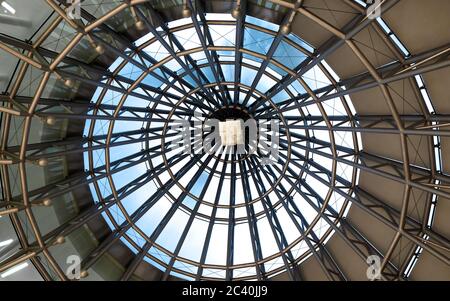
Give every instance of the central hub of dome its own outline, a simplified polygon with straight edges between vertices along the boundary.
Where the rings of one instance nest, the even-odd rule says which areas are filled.
[[[236,120],[228,120],[219,122],[219,133],[222,145],[227,146],[245,145],[245,135],[244,122],[240,119]]]
[[[252,118],[251,116],[246,109],[239,106],[235,106],[233,107],[224,107],[217,110],[213,113],[212,112],[211,118],[214,119],[218,119],[218,120],[223,122],[229,120],[241,120],[246,121]]]
[[[151,56],[156,63],[135,71],[134,51],[129,60],[119,57],[109,69],[134,86],[132,95],[125,88],[120,96],[114,91],[120,89],[111,83],[100,86],[96,92],[98,110],[91,110],[92,120],[86,123],[85,133],[92,141],[105,140],[105,150],[94,145],[86,151],[85,165],[88,170],[108,168],[107,179],[92,180],[90,187],[97,202],[113,199],[121,204],[106,210],[105,217],[113,232],[119,224],[123,232],[123,241],[167,275],[185,275],[185,279],[256,279],[261,275],[267,278],[290,269],[307,256],[306,233],[314,236],[317,243],[325,240],[332,232],[322,217],[327,211],[344,216],[348,202],[327,188],[328,181],[344,181],[328,185],[341,188],[357,179],[349,167],[336,166],[330,158],[338,149],[350,149],[354,142],[352,133],[340,134],[335,138],[327,126],[325,113],[333,114],[332,120],[345,120],[348,109],[345,98],[338,98],[329,105],[309,101],[306,90],[321,92],[323,88],[339,81],[317,65],[297,80],[288,83],[290,74],[316,51],[294,34],[278,36],[278,25],[248,17],[239,25],[221,14],[213,14],[202,25],[203,32],[197,32],[195,24],[175,22],[167,24],[170,29],[170,39],[180,40],[176,44],[164,43],[153,34],[140,38],[136,45],[145,56]],[[208,31],[218,50],[198,47]],[[245,52],[234,53],[237,32],[242,32],[240,47]],[[105,118],[105,112],[116,105],[114,118]],[[261,56],[273,56],[266,64],[261,61]],[[138,65],[147,63],[144,58]]]

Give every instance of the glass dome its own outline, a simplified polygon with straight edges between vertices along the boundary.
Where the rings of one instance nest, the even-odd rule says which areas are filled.
[[[147,261],[165,272],[186,279],[247,279],[266,278],[290,268],[311,255],[310,249],[326,242],[332,231],[329,222],[337,223],[338,219],[325,216],[345,216],[348,205],[344,197],[329,187],[340,186],[342,192],[349,193],[357,175],[353,167],[333,162],[333,156],[357,154],[357,135],[350,133],[331,133],[319,129],[347,119],[352,113],[351,104],[344,98],[337,98],[323,104],[313,101],[320,97],[311,91],[332,86],[339,79],[325,62],[316,66],[284,88],[277,88],[277,83],[313,55],[314,49],[299,37],[291,33],[283,35],[278,25],[249,16],[245,16],[242,32],[236,32],[236,20],[229,14],[205,14],[204,18],[186,18],[168,23],[166,28],[158,28],[136,41],[137,51],[125,50],[127,58],[120,57],[109,67],[113,76],[98,88],[92,100],[97,105],[88,113],[94,116],[85,125],[85,135],[92,141],[91,146],[106,144],[106,148],[90,150],[84,153],[85,169],[96,170],[106,166],[106,176],[89,184],[96,202],[119,201],[103,214],[112,230],[120,234],[120,239]],[[260,135],[255,153],[247,150],[240,154],[228,146],[217,144],[211,153],[205,152],[199,144],[199,134],[206,140],[213,132],[205,127],[205,121],[212,118],[254,120],[266,135]],[[276,158],[263,147],[271,145],[277,149]],[[294,106],[283,105],[294,98],[298,98]],[[175,124],[187,124],[188,128],[182,131]],[[276,132],[278,142],[274,145],[272,139]],[[178,144],[185,141],[189,151]]]
[[[448,84],[450,2],[441,1],[281,0],[202,1],[84,0],[76,7],[63,0],[4,0],[10,5],[0,12],[0,142],[0,280],[330,280],[449,280],[449,211],[450,157]],[[379,260],[379,272],[370,268]]]

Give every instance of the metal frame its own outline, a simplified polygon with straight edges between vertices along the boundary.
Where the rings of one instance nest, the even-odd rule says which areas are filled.
[[[63,9],[65,1],[46,0],[56,13],[56,17],[34,42],[25,42],[0,34],[0,49],[16,57],[21,63],[11,90],[0,98],[4,105],[0,107],[3,116],[1,137],[0,164],[4,197],[0,205],[0,215],[9,215],[21,244],[21,250],[0,263],[0,272],[29,259],[46,280],[68,280],[61,266],[57,263],[50,250],[64,237],[103,214],[109,217],[115,228],[82,262],[83,271],[87,271],[116,243],[123,239],[139,251],[126,268],[121,280],[129,280],[144,259],[151,260],[166,268],[161,278],[166,281],[173,272],[198,280],[217,279],[206,274],[206,270],[224,270],[224,279],[264,280],[285,271],[291,280],[302,280],[301,263],[312,255],[329,280],[348,280],[325,242],[330,235],[338,235],[364,262],[368,255],[377,254],[382,258],[382,279],[387,280],[403,279],[405,266],[396,266],[391,260],[400,240],[404,238],[427,251],[445,264],[450,265],[449,257],[441,251],[450,249],[449,240],[407,215],[412,189],[418,189],[432,196],[449,198],[450,177],[431,168],[412,166],[409,156],[408,136],[424,136],[431,144],[434,136],[449,137],[450,115],[431,115],[424,109],[421,115],[408,116],[399,114],[389,89],[391,83],[450,66],[448,45],[408,58],[403,56],[371,19],[365,17],[365,10],[350,0],[342,0],[360,13],[342,29],[336,28],[304,7],[301,0],[294,3],[278,0],[272,2],[288,9],[278,33],[270,32],[275,38],[266,55],[258,54],[243,46],[245,26],[257,26],[245,23],[247,0],[237,2],[239,13],[235,22],[223,22],[236,25],[235,47],[215,46],[205,16],[205,3],[187,0],[185,8],[191,11],[192,24],[182,28],[194,28],[200,40],[201,47],[186,50],[174,34],[178,29],[169,28],[160,13],[145,0],[125,0],[104,15],[97,17],[82,9],[83,22],[69,19]],[[243,104],[258,120],[274,116],[284,122],[281,133],[281,165],[262,166],[260,154],[251,156],[223,155],[195,156],[185,165],[173,173],[172,169],[189,157],[180,153],[169,154],[169,139],[177,136],[167,128],[171,120],[195,120],[195,113],[209,114],[218,108],[237,105],[240,92],[246,94]],[[310,19],[335,36],[311,54],[301,48],[309,57],[292,70],[273,59],[277,47],[285,37],[285,29],[297,14]],[[33,206],[41,206],[46,199],[53,199],[90,184],[94,187],[99,201],[49,233],[42,235],[33,212]],[[29,191],[27,181],[27,165],[82,152],[89,156],[88,171],[71,175],[55,184]],[[90,120],[88,136],[51,142],[30,143],[29,133],[33,120]],[[385,255],[380,251],[344,217],[349,203],[359,208],[396,232]],[[399,211],[361,189],[356,182],[358,172],[366,172],[400,183],[404,188],[402,207]],[[377,69],[351,39],[368,26],[373,26],[396,55],[398,61]],[[366,73],[336,82],[321,63],[345,43],[367,69]],[[362,152],[357,148],[360,133],[398,134],[402,150],[402,161],[396,161]],[[390,116],[361,116],[352,114],[345,96],[373,88],[380,88],[391,112]],[[42,96],[52,78],[103,88],[96,102],[46,98]],[[85,39],[95,46],[100,45],[124,61],[113,72],[95,63],[89,64],[70,56],[71,52]],[[152,40],[136,47],[131,37],[116,31],[108,24],[109,19],[127,14],[144,23],[145,30],[153,34]],[[199,262],[180,256],[181,248],[196,217],[209,222]],[[156,241],[178,209],[187,212],[190,216],[174,251],[167,250]],[[226,222],[228,235],[226,262],[224,266],[206,263],[214,225]],[[252,263],[234,264],[235,226],[243,221],[248,224],[254,258]],[[135,223],[163,197],[171,201],[171,208],[151,235],[146,235]],[[60,54],[41,46],[62,21],[76,32]],[[152,180],[160,189],[140,206],[133,214],[129,214],[122,203],[126,197]],[[251,85],[247,87],[241,83],[241,66],[252,68],[241,61],[245,52],[263,60]],[[112,175],[142,163],[148,164],[148,171],[117,190]],[[269,234],[260,232],[258,220],[266,217],[278,249],[276,254],[264,256],[260,236]],[[265,94],[255,89],[263,76],[274,78],[267,70],[270,62],[288,73]],[[311,89],[302,77],[313,68],[320,68],[332,84],[320,89]],[[19,92],[29,69],[41,71],[40,81],[33,97],[22,96]],[[300,235],[295,241],[288,241],[276,213],[284,209]],[[110,148],[133,144],[142,145],[144,150],[115,161],[111,161]],[[339,98],[346,110],[347,116],[330,116],[323,107],[324,101]],[[18,118],[23,119],[23,131],[20,145],[8,145],[12,122]],[[294,194],[300,195],[317,213],[317,217],[309,223],[294,200]],[[170,55],[159,61],[142,50],[156,40]],[[115,133],[114,124],[121,121],[138,121],[147,125],[141,129]],[[198,198],[190,191],[205,169],[211,171]],[[304,180],[308,175],[330,188],[325,198]],[[12,192],[11,167],[19,169],[21,193],[17,196]],[[355,148],[345,147],[336,142],[336,133],[350,132]],[[218,188],[213,202],[203,201],[213,177],[218,178]],[[134,80],[118,74],[129,63],[140,70],[140,75]],[[229,205],[219,205],[223,183],[230,178]],[[337,171],[337,164],[345,164],[353,169],[352,180],[344,179]],[[222,67],[232,63],[235,67],[235,82],[227,83]],[[103,103],[108,90],[120,93],[121,97],[115,106]],[[345,205],[337,211],[329,203],[333,193],[345,199]],[[125,105],[130,96],[149,102],[146,108]],[[94,153],[97,149],[105,152],[105,163],[101,166],[94,166]],[[95,134],[95,124],[102,120],[110,123],[106,134]],[[270,99],[283,89],[291,97],[287,100],[276,104]],[[307,92],[296,96],[286,88],[295,81]],[[32,237],[28,236],[18,216],[23,211],[32,230]],[[313,161],[313,156],[321,156],[332,161],[330,170]],[[321,236],[312,229],[321,219],[330,227]],[[152,76],[164,84],[162,89],[143,83],[146,76]],[[116,205],[124,217],[124,223],[116,223],[110,209]],[[127,233],[131,228],[146,241],[141,248]],[[221,61],[219,51],[235,51],[233,62]],[[237,184],[240,180],[246,203],[236,204]],[[182,185],[180,181],[192,167],[198,170],[188,184]],[[171,258],[168,264],[148,252],[154,248]],[[173,59],[183,68],[179,74],[164,66]],[[99,182],[107,180],[112,192],[103,197]],[[384,0],[381,7],[383,14],[400,0]],[[236,276],[236,269],[256,269],[253,276]],[[303,110],[315,104],[322,115],[306,115]],[[208,61],[204,64],[196,62],[192,56],[202,51]],[[329,141],[316,138],[311,134],[317,131],[327,131]],[[210,81],[201,68],[205,65],[211,67],[214,81]],[[178,262],[194,266],[198,269],[192,272],[178,268]],[[294,251],[303,241],[308,249],[298,257]],[[268,263],[278,258],[283,262],[278,268],[268,269]],[[183,203],[187,196],[197,201],[192,209]],[[228,209],[228,218],[217,218],[218,209]],[[209,216],[199,211],[202,205],[213,207]],[[246,217],[236,217],[239,208],[245,209]],[[178,196],[173,194],[172,187],[179,187],[182,193]],[[287,112],[297,112],[301,117],[283,116]],[[150,147],[152,140],[161,140],[161,145]],[[164,172],[171,176],[167,182],[162,180]],[[162,163],[154,165],[154,158],[163,158]],[[263,208],[259,211],[255,210],[257,202]],[[258,97],[255,102],[249,103],[252,96]],[[49,266],[42,264],[42,256]],[[108,44],[106,37],[115,42]],[[165,123],[156,127],[152,123]],[[189,75],[194,84],[187,81]]]

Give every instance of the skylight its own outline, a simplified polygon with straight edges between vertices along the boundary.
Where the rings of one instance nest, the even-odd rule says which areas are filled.
[[[9,13],[14,15],[16,12],[16,11],[12,5],[5,1],[3,1],[2,0],[1,5],[4,8],[5,12],[5,13]]]
[[[314,103],[286,109],[284,102],[300,95],[299,101],[309,99],[304,86],[308,85],[313,90],[327,87],[334,89],[331,79],[317,66],[269,100],[263,97],[280,80],[311,55],[314,49],[294,34],[287,35],[280,42],[264,72],[259,74],[265,56],[274,42],[279,26],[247,16],[243,31],[242,60],[236,64],[236,22],[227,15],[207,14],[208,49],[203,49],[202,38],[191,23],[183,20],[168,23],[172,34],[160,37],[170,45],[181,45],[173,48],[180,58],[174,58],[159,38],[149,33],[136,42],[141,52],[140,56],[130,54],[135,61],[146,59],[150,71],[142,70],[132,61],[118,58],[111,66],[109,71],[137,82],[131,93],[110,91],[108,85],[120,87],[126,84],[117,78],[106,81],[106,87],[99,87],[92,100],[99,105],[120,104],[122,108],[110,113],[118,117],[113,121],[99,118],[87,121],[84,134],[94,139],[93,145],[109,141],[109,148],[92,149],[84,154],[85,166],[94,169],[108,164],[111,168],[106,176],[99,175],[90,185],[95,201],[118,200],[103,216],[112,229],[126,229],[121,240],[134,252],[146,252],[145,260],[166,273],[186,279],[225,279],[233,275],[233,279],[256,279],[262,270],[266,276],[281,272],[310,256],[311,251],[303,237],[303,232],[310,228],[316,241],[325,240],[331,233],[330,225],[317,213],[317,207],[325,206],[325,212],[336,217],[346,210],[347,204],[342,196],[329,190],[337,184],[343,191],[350,192],[354,168],[340,165],[334,171],[332,160],[333,149],[329,145],[353,150],[358,146],[351,133],[331,133],[318,129],[326,125],[328,117],[347,117],[342,98],[326,101],[321,109]],[[220,119],[221,146],[210,153],[199,152],[196,137],[209,134],[202,123],[211,118]],[[252,154],[239,122],[255,118],[261,133],[257,154]],[[246,153],[242,155],[229,152],[234,146],[245,144]],[[188,141],[190,153],[183,147],[173,146]],[[277,155],[270,153],[270,147],[276,145]],[[89,114],[102,115],[101,111],[94,109]],[[307,130],[310,125],[317,126],[318,130]],[[338,175],[334,183],[328,175]],[[273,138],[276,132],[279,137],[278,143]],[[183,132],[183,125],[190,130]],[[329,116],[322,116],[324,110]]]

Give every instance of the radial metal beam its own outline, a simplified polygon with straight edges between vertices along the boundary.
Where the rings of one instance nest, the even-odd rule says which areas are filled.
[[[403,63],[401,61],[393,62],[377,68],[377,72],[383,75],[383,79],[409,71],[405,69],[413,65],[417,68],[422,68],[421,66],[425,64],[429,66],[428,63],[434,60],[441,60],[449,54],[450,48],[450,44],[445,45],[405,59]],[[362,81],[369,81],[369,83],[374,83],[369,72],[364,72],[364,73],[340,80],[339,82],[316,89],[312,90],[316,95],[320,94],[324,97],[326,96],[330,97],[330,93],[334,91],[336,87],[340,88],[335,97],[339,97],[340,93],[346,93],[346,90],[354,89],[369,89],[371,86],[355,86]],[[299,101],[304,102],[311,96],[307,93],[303,93],[290,99],[277,103],[277,107],[284,108],[289,105],[294,101]],[[267,109],[263,107],[256,110],[255,113],[259,114]],[[420,69],[422,72],[427,70],[432,71],[428,69]],[[345,90],[341,89],[345,87]]]
[[[231,155],[232,164],[231,162],[230,187],[230,204],[231,208],[229,209],[228,222],[227,248],[226,259],[226,264],[227,268],[225,277],[226,281],[231,281],[233,278],[233,271],[230,267],[233,265],[235,252],[235,213],[236,193],[237,171],[236,172],[237,166],[236,162],[237,158],[236,154]]]
[[[241,72],[242,74],[241,65],[242,61],[243,53],[239,51],[243,46],[245,31],[245,18],[247,14],[247,0],[240,0],[239,7],[236,7],[239,13],[237,17],[236,24],[236,33],[235,48],[234,79],[235,83],[241,83]],[[234,98],[233,100],[235,105],[239,103],[239,97],[240,89],[238,86],[234,91]]]
[[[202,176],[203,170],[209,163],[213,159],[213,155],[208,155],[206,159],[201,163],[200,167],[194,175],[189,181],[184,190],[174,203],[171,205],[170,209],[166,212],[164,216],[149,236],[147,241],[138,254],[133,259],[129,264],[121,279],[123,281],[129,280],[136,270],[139,265],[152,247],[156,242],[158,238],[161,234],[187,196],[198,180]],[[186,172],[194,165],[189,163]],[[183,176],[185,172],[179,173]],[[182,177],[178,177],[179,180]],[[182,170],[184,170],[184,166]]]
[[[348,225],[344,219],[340,217],[338,213],[324,200],[320,197],[316,191],[310,187],[308,183],[302,179],[298,179],[298,176],[290,167],[288,171],[291,176],[283,175],[284,179],[289,183],[318,214],[322,218],[327,222],[330,226],[344,241],[365,263],[368,256],[376,254],[382,257],[384,256],[370,244],[367,239],[360,235],[357,237],[349,237],[347,233],[342,229],[342,225]],[[394,265],[391,264],[387,267],[390,268],[389,275],[398,275],[397,270]],[[345,198],[349,198],[349,194],[341,191],[341,190],[328,183],[328,187],[333,190],[339,190]],[[325,181],[314,173],[307,171],[303,168],[309,175],[313,176],[317,179],[322,179],[322,182]],[[321,208],[322,206],[326,206],[328,211],[326,214]],[[300,185],[295,185],[292,179],[297,179]],[[301,190],[302,188],[307,190],[308,194]],[[382,274],[382,278],[386,279],[386,274]],[[336,225],[339,221],[341,225],[341,228]],[[311,197],[317,198],[315,202],[311,198]],[[334,218],[334,223],[330,218],[330,217]],[[275,166],[273,167],[279,171],[279,169]]]
[[[314,148],[302,145],[295,144],[294,148],[295,147],[299,149],[305,150],[309,152],[338,162],[343,163],[349,166],[360,169],[362,171],[366,171],[372,174],[380,176],[386,179],[395,181],[402,184],[405,184],[405,179],[403,175],[393,174],[387,172],[383,170],[382,166],[379,166],[378,164],[371,167],[364,164],[364,162],[358,163],[346,158],[348,155],[338,157],[334,157],[330,154],[323,151],[319,150],[321,148]],[[441,196],[445,198],[449,198],[450,194],[433,186],[426,183],[422,183],[419,178],[417,181],[411,180],[410,179],[409,184],[414,188],[416,188],[425,192],[432,193]],[[281,146],[286,147],[286,143],[282,141]],[[299,155],[299,158],[304,158],[303,156]]]
[[[81,265],[84,270],[88,269],[116,242],[130,229],[134,226],[134,222],[138,220],[165,194],[167,190],[174,186],[176,182],[172,179],[171,179],[156,191],[156,193],[151,196],[130,216],[132,223],[127,220],[122,223],[117,230],[113,232],[104,240],[89,254],[83,260]],[[196,160],[192,160],[179,171],[176,175],[175,179],[179,178],[188,172],[189,168],[191,168],[199,160],[198,156]]]
[[[113,206],[120,202],[128,196],[139,189],[144,185],[154,179],[165,171],[165,164],[162,163],[152,169],[147,171],[141,175],[120,188],[117,191],[116,195],[112,194],[101,199],[101,201],[93,205],[72,219],[61,225],[43,236],[43,240],[49,245],[54,244],[57,240],[58,237],[65,237],[88,222],[101,214],[101,213],[106,212]],[[29,246],[29,249],[38,252],[42,251],[35,243]],[[169,163],[169,166],[174,166],[186,157],[181,157]]]
[[[100,180],[108,176],[148,161],[161,155],[161,151],[158,151],[160,146],[148,150],[144,150],[122,158],[110,163],[110,172],[106,173],[106,164],[99,166],[88,172],[83,171],[75,173],[66,178],[54,183],[32,190],[28,192],[29,197],[33,198],[33,202],[38,202],[48,198],[53,199],[66,193],[90,183]],[[20,194],[17,199],[21,198]]]
[[[362,188],[357,186],[355,190],[355,198],[357,198],[362,202],[368,203],[368,206],[382,210],[394,221],[399,221],[401,214],[400,210],[395,209],[384,201],[377,198]],[[436,232],[431,229],[427,229],[422,225],[421,221],[407,215],[406,220],[406,225],[409,229],[409,231],[416,231],[418,232],[417,236],[419,236],[419,232],[423,232],[428,235],[430,240],[434,241],[440,244],[443,248],[450,249],[450,240],[440,234]]]
[[[162,279],[164,281],[168,279],[171,271],[188,234],[190,230],[201,204],[202,203],[197,201],[189,217],[189,219],[182,233],[172,256]],[[199,195],[199,199],[203,199],[205,196],[209,186],[209,184],[213,177],[219,163],[222,157],[222,152],[217,158],[214,163],[211,171],[209,174]]]
[[[296,0],[294,7],[291,11],[289,11],[281,23],[280,28],[276,34],[274,39],[269,49],[265,55],[265,58],[261,64],[255,77],[252,82],[251,87],[244,100],[243,101],[243,106],[246,106],[250,98],[260,81],[264,73],[272,58],[275,54],[280,44],[283,40],[287,33],[285,30],[286,28],[290,28],[291,24],[292,23],[296,13],[296,10],[300,8],[304,0]]]
[[[183,90],[176,86],[171,84],[168,79],[162,76],[153,70],[154,68],[143,65],[137,61],[123,53],[120,49],[118,49],[98,36],[97,36],[95,32],[91,33],[91,36],[95,41],[100,43],[113,52],[117,55],[121,57],[129,63],[133,64],[145,73],[148,73],[170,86],[182,94],[186,94]],[[101,28],[105,30],[120,43],[126,47],[134,50],[133,52],[138,54],[138,56],[143,56],[153,64],[157,64],[156,60],[144,52],[138,51],[131,41],[116,32],[101,22],[93,16],[83,9],[81,9],[82,16],[86,18],[93,24],[98,24]],[[183,80],[185,79],[180,79],[178,75],[170,71],[162,65],[162,71],[169,73],[175,78],[181,82],[182,82],[193,88]],[[208,110],[212,110],[194,98],[191,100],[201,107],[203,107]],[[83,32],[83,28],[81,28],[79,24],[70,23],[75,30]],[[56,11],[64,16],[65,18],[65,13],[61,11]],[[64,1],[58,0],[61,4],[65,5]]]
[[[214,46],[207,22],[205,18],[205,14],[201,7],[200,1],[196,1],[196,5],[194,7],[193,0],[188,0],[187,2],[190,9],[194,12],[191,17],[193,24],[198,36],[204,52],[209,64],[209,66],[213,74],[216,83],[225,82],[225,80],[218,56],[216,51],[212,51],[212,54],[209,52],[207,42],[210,46]],[[228,91],[225,91],[224,85],[218,85],[221,92],[222,100],[222,104],[227,105],[231,100]],[[199,22],[197,18],[197,14],[202,21],[203,25],[203,32]]]
[[[215,100],[215,96],[209,91],[205,88],[203,83],[201,81],[200,76],[207,82],[209,82],[207,78],[200,69],[198,69],[197,65],[191,57],[187,54],[186,58],[196,71],[199,74],[196,76],[188,65],[178,56],[174,50],[157,30],[151,22],[149,22],[145,15],[139,7],[135,7],[136,13],[146,26],[153,35],[161,44],[168,52],[172,57],[187,73],[195,82],[202,92],[203,91],[207,96],[207,100],[212,104],[218,108],[220,108],[220,104]],[[176,44],[177,48],[184,52],[184,48],[181,43],[179,43],[177,39],[173,37],[168,28],[162,20],[161,16],[157,13],[148,2],[145,7],[159,20],[160,27],[165,31],[167,36],[169,40]],[[220,100],[220,95],[219,97],[217,93],[217,95]],[[213,92],[217,92],[214,89]]]
[[[147,130],[137,130],[135,131],[115,133],[111,140],[107,144],[105,135],[94,136],[93,138],[70,138],[59,141],[31,144],[28,151],[33,151],[27,155],[26,160],[30,162],[34,162],[44,158],[48,159],[97,150],[103,150],[107,148],[112,148],[127,145],[146,142],[154,140],[161,139],[162,134],[156,134],[152,133]],[[18,152],[21,150],[16,146],[3,151],[5,157],[11,157],[14,163]],[[166,134],[165,137],[174,137],[178,135],[177,133],[173,133],[169,134]],[[90,143],[92,144],[87,146],[84,145]]]
[[[438,60],[434,63],[425,65],[425,66],[415,68],[415,69],[403,72],[397,72],[396,74],[383,78],[378,81],[373,81],[333,93],[327,93],[323,96],[319,97],[317,101],[322,102],[340,97],[367,90],[377,87],[380,84],[388,84],[413,77],[417,75],[423,74],[434,71],[449,67],[450,65],[450,60]],[[298,104],[293,105],[289,105],[293,101],[287,101],[282,104],[287,105],[280,109],[280,112],[286,112],[308,106],[317,102],[315,101],[307,100],[308,96],[304,95],[297,98],[303,98],[303,101]],[[260,114],[259,118],[263,118],[269,116],[269,114]],[[445,52],[445,56],[448,56],[449,53]],[[330,89],[329,92],[333,91],[333,89]],[[258,112],[262,112],[265,110],[261,110]],[[296,100],[295,98],[292,100]]]
[[[158,93],[160,97],[156,98],[149,96],[149,93],[143,94],[132,91],[128,91],[123,88],[122,82],[126,84],[133,84],[134,82],[120,75],[102,70],[100,66],[93,66],[69,57],[64,57],[58,60],[67,64],[60,68],[56,68],[56,73],[61,76],[72,79],[94,86],[99,86],[107,89],[147,100],[150,102],[160,103],[171,106],[171,103],[162,101],[160,96],[169,97],[179,101],[179,97],[167,91],[170,87],[179,92],[191,98],[185,102],[197,105],[210,112],[211,108],[201,103],[196,99],[189,95],[183,90],[156,72],[152,71],[148,73],[167,85],[166,91],[162,91],[158,88],[147,85],[141,82],[136,85],[144,91],[149,91],[154,93]],[[41,53],[52,60],[60,57],[58,53],[39,47],[35,49],[25,42],[13,38],[5,37],[0,35],[0,39],[5,42],[25,50],[30,51],[36,54]],[[68,71],[68,67],[80,67],[103,78],[110,79],[109,83],[113,81],[118,82],[120,86],[104,83],[97,79],[89,78],[89,77]],[[125,59],[130,63],[134,64],[144,72],[148,72],[149,67],[142,65],[119,50],[102,40],[102,42],[115,53]],[[44,71],[51,67],[46,60],[39,62],[39,66],[34,66]],[[10,112],[16,115],[21,115],[12,111]]]
[[[164,171],[164,169],[160,169],[155,168],[149,178],[149,172],[148,172],[132,181],[119,190],[120,194],[119,198],[113,199],[112,195],[110,196],[111,200],[107,198],[103,201],[92,207],[88,210],[78,216],[69,223],[65,223],[41,238],[46,241],[46,245],[51,246],[57,241],[58,237],[63,237],[71,233],[89,221],[119,202],[128,195],[140,188],[143,182],[141,181],[147,182],[151,180],[156,176]],[[45,251],[45,248],[39,246],[35,244],[29,247],[31,256],[36,256],[40,253]],[[5,268],[11,265],[13,260],[17,264],[13,258],[8,258],[8,259],[0,263],[0,269]],[[178,162],[185,158],[181,157]],[[29,251],[25,250],[23,251],[26,253]],[[161,167],[165,165],[162,163]],[[139,208],[135,213],[139,211]]]
[[[270,99],[276,95],[276,94],[285,89],[296,80],[300,78],[310,70],[328,57],[349,40],[356,36],[360,32],[368,26],[374,21],[372,18],[364,18],[362,21],[359,15],[346,26],[347,28],[350,23],[351,28],[346,31],[345,36],[336,40],[334,38],[328,41],[321,47],[319,47],[319,51],[312,57],[301,63],[296,69],[299,70],[293,77],[289,75],[285,78],[284,78],[266,93],[266,99]],[[385,0],[380,8],[380,13],[384,13],[397,4],[399,0]],[[251,110],[253,111],[263,104],[263,101],[259,100],[253,104]]]
[[[227,163],[229,158],[229,154],[225,154],[222,170],[220,174],[219,182],[217,191],[215,197],[214,202],[214,206],[212,210],[211,217],[208,226],[199,262],[199,266],[197,270],[196,277],[196,281],[200,280],[202,276],[204,271],[203,267],[207,258],[208,251],[210,246],[212,233],[215,223],[217,212],[219,202],[222,191],[226,173],[227,167]]]
[[[298,269],[292,267],[294,260],[291,250],[285,251],[288,246],[286,238],[279,221],[274,208],[269,197],[263,197],[261,202],[266,216],[272,231],[273,236],[275,240],[282,259],[286,269],[288,275],[291,280],[298,281],[302,279],[299,273]],[[261,177],[258,173],[252,173],[251,175],[254,183],[259,195],[264,195],[267,190]],[[244,159],[246,163],[256,169],[258,163],[254,157]]]
[[[419,245],[425,249],[438,259],[448,264],[450,261],[441,251],[435,248],[430,245],[425,243],[420,239],[409,233],[404,229],[400,231],[398,227],[398,224],[394,223],[378,213],[371,208],[365,205],[355,198],[350,196],[339,188],[335,187],[330,183],[315,173],[301,165],[295,160],[290,161],[298,168],[328,187],[332,190],[353,203],[356,206],[372,216],[390,228],[403,236],[415,244]],[[304,157],[300,154],[292,150],[292,154],[304,161]],[[315,166],[321,171],[327,173],[329,171],[319,166]],[[365,170],[376,173],[379,173],[369,168]],[[404,178],[400,177],[395,177],[400,181],[404,181]],[[279,146],[286,147],[282,142]],[[359,164],[351,165],[352,166],[357,167]],[[279,155],[284,156],[283,153]],[[439,193],[443,193],[442,192],[438,190]],[[334,160],[340,160],[339,158]],[[388,175],[386,172],[386,178]],[[412,183],[411,186],[415,186]],[[345,181],[343,184],[346,185]],[[326,157],[324,153],[323,156]]]
[[[44,112],[48,111],[48,113],[55,112],[59,113],[63,111],[72,112],[79,112],[80,110],[84,112],[97,111],[90,114],[94,114],[100,112],[113,111],[117,109],[117,105],[106,104],[104,103],[99,104],[83,100],[73,100],[71,101],[63,99],[49,98],[42,98],[39,103],[39,106],[37,112]],[[159,109],[155,106],[142,107],[128,106],[120,106],[120,112],[126,112],[131,115],[139,115],[136,113],[145,113],[151,115],[155,115],[159,116],[164,115],[168,115],[171,111],[169,110]],[[155,103],[175,109],[173,115],[183,118],[180,116],[190,117],[194,117],[195,113],[189,107],[177,106],[169,102],[160,101],[156,100]],[[29,97],[25,96],[16,96],[12,101],[10,96],[6,95],[0,95],[0,101],[10,101],[21,104],[29,104],[33,100]]]
[[[403,165],[400,161],[396,161],[392,159],[380,157],[363,151],[358,152],[353,149],[340,145],[336,145],[335,148],[339,151],[352,156],[356,156],[360,159],[362,166],[368,166],[372,165],[377,166],[384,166],[394,170],[396,175],[400,174],[402,176],[403,171],[402,170]],[[289,133],[293,137],[300,140],[291,143],[293,148],[302,149],[309,152],[310,151],[314,154],[318,154],[322,155],[322,153],[315,152],[314,150],[321,150],[332,147],[330,142],[313,137],[309,137],[294,133]],[[432,174],[431,170],[423,167],[415,166],[411,166],[411,173],[419,175],[424,179],[437,180],[450,184],[450,177],[442,174]],[[317,145],[317,148],[300,146],[300,142],[306,142]],[[281,139],[282,143],[287,143],[286,139]],[[370,161],[372,161],[378,164],[371,164]],[[282,134],[285,131],[281,130]],[[329,153],[327,156],[331,156]]]
[[[318,237],[301,212],[284,186],[280,184],[278,189],[273,190],[281,201],[283,206],[286,211],[307,245],[310,251],[318,262],[329,281],[336,280],[346,280],[345,276],[332,257],[324,244],[321,243]],[[272,185],[274,184],[272,179],[276,179],[277,177],[272,169],[270,165],[262,166],[258,164],[261,171],[264,175],[267,181]],[[312,235],[313,239],[309,238],[308,235]],[[296,219],[300,219],[300,221]]]
[[[429,127],[432,128],[436,128],[436,130],[430,129],[411,129],[407,128],[403,130],[400,130],[396,128],[380,127],[370,124],[367,126],[361,126],[353,127],[345,125],[328,127],[324,125],[323,126],[315,125],[289,125],[289,129],[298,129],[314,131],[348,132],[365,133],[390,134],[399,134],[403,133],[410,136],[433,136],[450,137],[450,131],[439,129],[446,127],[438,124]]]
[[[256,273],[259,280],[263,280],[267,279],[266,275],[266,270],[264,264],[259,264],[263,259],[262,247],[260,239],[260,233],[258,229],[257,216],[256,218],[254,205],[250,203],[252,199],[251,185],[248,176],[247,178],[248,171],[246,165],[242,160],[239,160],[239,166],[242,175],[241,178],[244,195],[245,205],[246,203],[247,221],[249,226],[249,230],[251,239],[253,252],[256,265]]]

